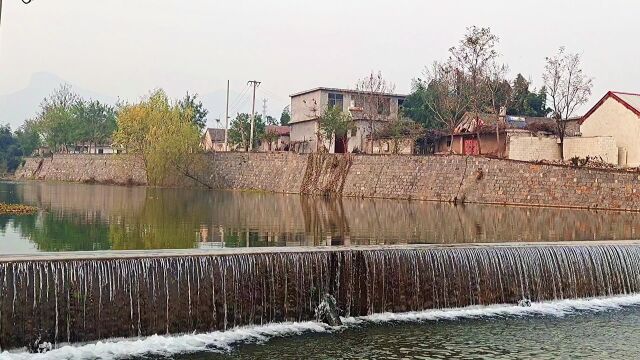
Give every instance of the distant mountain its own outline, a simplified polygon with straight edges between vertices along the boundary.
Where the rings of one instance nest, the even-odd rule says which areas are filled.
[[[111,104],[115,103],[116,98],[88,90],[80,88],[53,74],[45,72],[34,73],[28,84],[24,89],[8,94],[0,95],[0,124],[9,124],[13,130],[17,129],[25,120],[33,117],[38,113],[40,102],[62,84],[69,84],[72,88],[74,92],[86,99],[95,99]]]

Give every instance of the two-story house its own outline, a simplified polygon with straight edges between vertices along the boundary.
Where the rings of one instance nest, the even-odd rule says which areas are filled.
[[[323,147],[331,153],[342,153],[358,151],[363,152],[370,152],[371,143],[368,136],[378,127],[385,122],[397,119],[399,115],[399,111],[406,96],[397,94],[384,94],[333,88],[320,87],[296,93],[291,95],[291,120],[289,124],[291,128],[290,139],[293,150],[304,153],[317,152]],[[318,143],[319,120],[326,109],[336,107],[346,112],[350,112],[355,126],[348,134],[336,134],[333,139],[324,139]]]

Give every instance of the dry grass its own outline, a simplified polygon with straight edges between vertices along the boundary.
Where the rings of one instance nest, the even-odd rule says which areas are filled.
[[[38,208],[32,206],[20,204],[12,204],[0,203],[0,215],[30,215],[36,213],[38,210]]]

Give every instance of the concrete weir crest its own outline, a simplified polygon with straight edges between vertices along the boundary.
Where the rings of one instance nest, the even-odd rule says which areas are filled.
[[[402,312],[463,307],[471,305],[517,304],[523,299],[542,301],[628,294],[640,292],[640,245],[636,242],[607,243],[567,243],[512,245],[506,244],[450,246],[399,246],[332,248],[291,248],[271,250],[256,250],[128,252],[45,254],[31,257],[17,256],[0,258],[0,346],[4,349],[24,347],[38,339],[55,344],[92,341],[101,339],[223,330],[246,325],[314,320],[319,306],[330,295],[340,316],[348,317],[387,312]]]

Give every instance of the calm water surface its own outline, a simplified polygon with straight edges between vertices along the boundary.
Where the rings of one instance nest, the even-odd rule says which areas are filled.
[[[42,251],[128,250],[139,249],[170,249],[273,246],[325,246],[379,244],[446,243],[637,239],[640,232],[639,214],[614,212],[472,205],[460,206],[428,202],[361,199],[329,199],[289,195],[248,192],[222,192],[216,191],[32,182],[1,182],[0,187],[0,201],[33,205],[43,209],[36,216],[0,217],[0,253],[30,253]]]

